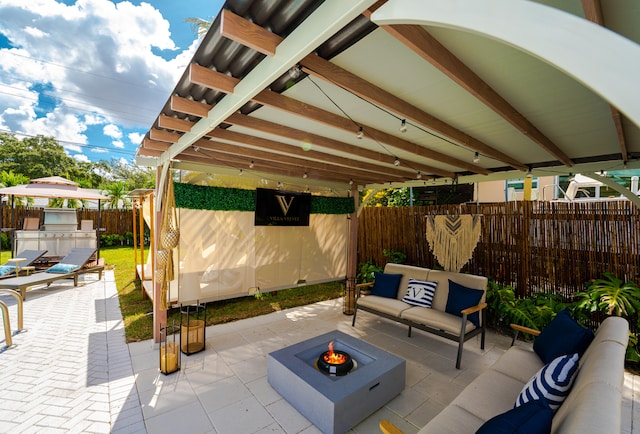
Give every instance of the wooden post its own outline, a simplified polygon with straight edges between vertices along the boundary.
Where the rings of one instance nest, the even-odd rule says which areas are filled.
[[[155,278],[155,271],[153,274],[153,289],[153,316],[154,338],[154,343],[159,343],[161,339],[160,331],[162,326],[167,324],[167,311],[160,308],[160,302],[159,302],[162,292],[160,283]],[[155,228],[161,227],[162,211],[162,207],[167,206],[163,200],[161,205],[154,214],[153,206],[151,209],[152,213],[151,218],[154,223],[152,223]],[[156,173],[156,192],[163,191],[160,188],[160,181],[162,179],[162,166],[158,166]],[[154,248],[158,245],[159,239],[158,239],[160,231],[156,231],[153,235],[155,239],[153,241]]]

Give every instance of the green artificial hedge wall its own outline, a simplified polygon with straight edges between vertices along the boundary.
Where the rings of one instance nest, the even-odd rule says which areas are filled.
[[[202,210],[233,211],[244,211],[251,212],[255,211],[255,202],[256,194],[254,190],[247,190],[232,188],[201,186],[175,182],[174,186],[176,206],[180,208]],[[311,196],[311,214],[349,214],[354,212],[354,203],[352,198],[327,197],[321,196]]]

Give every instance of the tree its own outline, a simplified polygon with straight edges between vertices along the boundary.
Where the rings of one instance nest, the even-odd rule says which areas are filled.
[[[62,176],[69,179],[84,178],[83,172],[79,167],[77,161],[66,154],[63,146],[59,145],[54,138],[41,136],[18,139],[12,134],[0,133],[0,169],[5,171],[23,175],[30,179],[52,176]]]
[[[83,200],[67,198],[68,199],[62,198],[53,198],[48,200],[48,207],[53,208],[64,208],[66,203],[66,208],[72,208],[74,209],[86,206],[87,201]]]
[[[30,180],[25,176],[20,174],[16,174],[12,171],[7,172],[3,170],[0,174],[0,186],[1,188],[27,184]],[[34,204],[34,199],[30,197],[15,197],[15,203],[20,206],[24,205],[28,206]]]
[[[151,168],[140,167],[117,160],[112,159],[109,161],[103,160],[96,164],[96,169],[107,182],[122,181],[125,183],[125,189],[129,191],[139,188],[155,188],[155,170]]]
[[[126,188],[125,181],[117,181],[104,185],[104,193],[108,198],[108,209],[115,209],[119,207],[120,202],[122,202],[124,208],[130,208],[130,202],[126,196],[129,192]]]

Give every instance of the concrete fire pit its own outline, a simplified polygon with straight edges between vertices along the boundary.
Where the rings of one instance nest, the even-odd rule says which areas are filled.
[[[374,412],[404,390],[406,365],[404,360],[358,339],[336,330],[268,354],[268,380],[272,387],[303,415],[324,433],[343,433]],[[354,368],[345,376],[331,376],[318,370],[316,365],[319,354],[325,352],[330,341],[334,341],[334,349],[347,352],[355,361]]]

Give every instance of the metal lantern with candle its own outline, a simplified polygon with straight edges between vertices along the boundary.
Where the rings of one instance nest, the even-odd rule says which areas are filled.
[[[168,325],[160,328],[160,345],[159,350],[160,372],[167,375],[177,371],[180,369],[180,359],[181,355],[179,350],[180,346],[177,337],[179,338],[179,327],[173,322],[170,326]]]
[[[206,331],[206,304],[197,303],[194,305],[181,306],[180,312],[181,332],[181,349],[184,354],[189,355],[202,351],[205,347]]]

